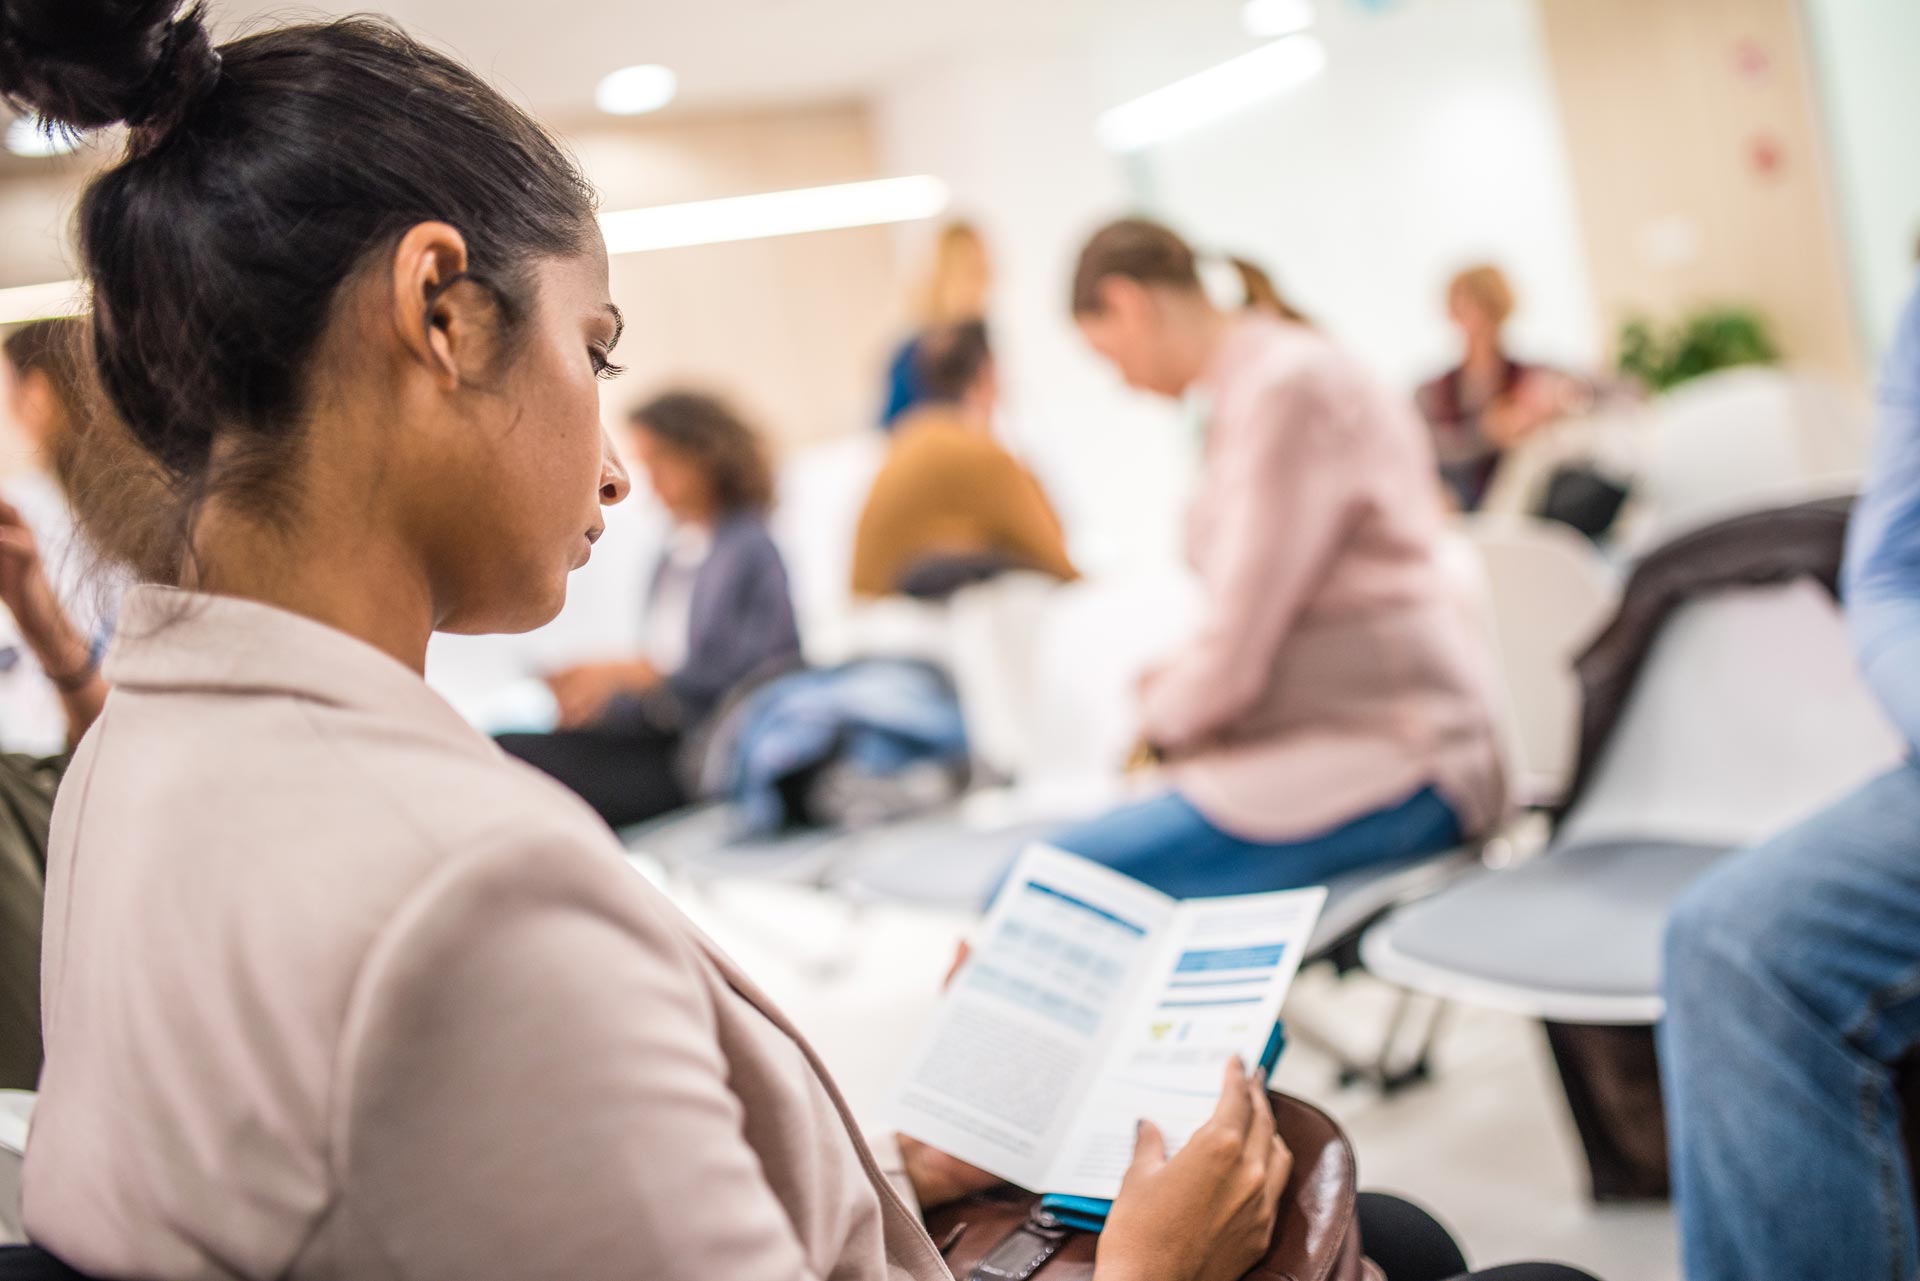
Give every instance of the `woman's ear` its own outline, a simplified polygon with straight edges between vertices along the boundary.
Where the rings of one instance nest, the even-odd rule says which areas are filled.
[[[404,350],[429,369],[445,391],[459,388],[463,371],[476,366],[483,358],[492,303],[483,290],[464,279],[468,260],[465,239],[457,229],[443,222],[423,222],[408,229],[395,248],[392,263],[391,315],[396,334]]]

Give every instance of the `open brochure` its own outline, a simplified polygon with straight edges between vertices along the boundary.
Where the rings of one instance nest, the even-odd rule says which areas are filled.
[[[1154,1120],[1174,1151],[1209,1117],[1220,1094],[1223,1065],[1236,1053],[1249,1065],[1260,1061],[1323,904],[1324,888],[1178,901],[1103,866],[1042,845],[1025,852],[991,909],[938,1014],[914,1055],[892,1117],[899,1130],[1031,1191],[1112,1199],[1132,1158],[1137,1120]]]

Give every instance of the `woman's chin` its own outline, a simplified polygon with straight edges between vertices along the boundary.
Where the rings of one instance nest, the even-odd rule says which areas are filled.
[[[443,618],[437,630],[455,634],[517,634],[535,630],[552,621],[565,605],[567,594],[567,574],[559,574],[535,588],[516,593],[513,597],[475,603],[455,609]]]

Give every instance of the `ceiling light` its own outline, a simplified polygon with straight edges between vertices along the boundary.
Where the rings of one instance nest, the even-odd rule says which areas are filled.
[[[85,313],[88,305],[85,283],[78,280],[65,280],[44,284],[0,288],[0,324],[13,324]]]
[[[668,68],[654,63],[624,67],[603,76],[596,89],[595,101],[598,108],[606,113],[625,116],[646,114],[663,108],[674,99],[677,89],[677,76]]]
[[[8,151],[19,157],[38,158],[65,155],[75,151],[79,144],[79,137],[72,131],[58,128],[48,129],[38,116],[22,116],[11,121],[6,128],[5,145]]]
[[[1296,34],[1312,27],[1316,19],[1312,0],[1245,0],[1242,10],[1242,23],[1248,34],[1261,39],[1271,39]]]
[[[599,216],[610,255],[916,220],[936,216],[948,206],[947,186],[938,178],[925,175],[814,187],[613,212]]]
[[[604,213],[599,219],[610,255],[910,221],[937,216],[947,208],[950,196],[944,181],[924,175],[789,190]],[[84,282],[67,281],[0,289],[0,325],[81,313],[88,304]]]
[[[1101,113],[1096,127],[1099,140],[1110,150],[1123,152],[1141,149],[1229,115],[1263,99],[1306,83],[1323,70],[1328,59],[1324,45],[1312,35],[1294,35],[1271,43]]]

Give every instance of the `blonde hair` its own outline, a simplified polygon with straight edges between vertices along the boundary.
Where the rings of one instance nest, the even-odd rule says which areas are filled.
[[[985,310],[985,294],[989,276],[988,253],[984,239],[978,229],[968,221],[954,221],[941,228],[936,241],[931,267],[915,301],[915,309],[921,322],[928,326],[948,324],[980,318]]]
[[[1463,297],[1473,302],[1496,325],[1504,323],[1511,314],[1515,305],[1514,295],[1508,279],[1498,267],[1490,264],[1480,264],[1469,267],[1454,276],[1448,287],[1448,298]]]

